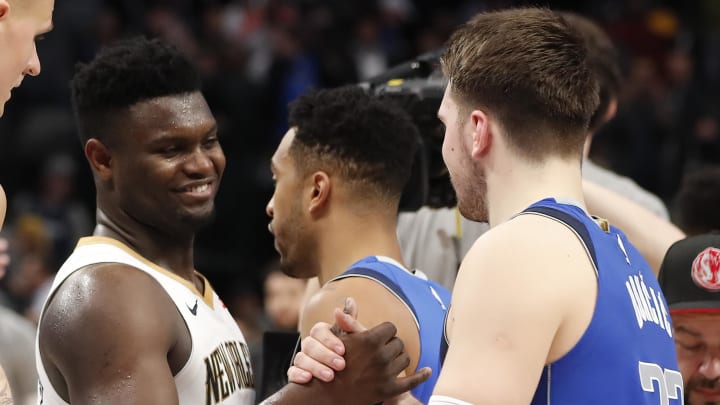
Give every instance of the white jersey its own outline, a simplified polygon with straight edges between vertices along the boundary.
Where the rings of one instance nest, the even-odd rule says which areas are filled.
[[[200,294],[192,283],[149,261],[119,241],[104,237],[88,237],[80,239],[74,251],[57,273],[48,297],[52,297],[57,288],[75,271],[86,266],[98,263],[122,263],[136,268],[150,275],[162,286],[173,301],[188,327],[192,341],[192,349],[188,361],[174,377],[180,405],[253,405],[255,399],[254,382],[248,347],[238,325],[205,278],[204,296]],[[51,384],[41,361],[37,339],[35,347],[39,384],[39,403],[43,405],[66,405]]]

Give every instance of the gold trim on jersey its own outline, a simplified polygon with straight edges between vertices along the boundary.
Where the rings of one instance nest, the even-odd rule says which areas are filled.
[[[119,248],[133,257],[147,265],[153,269],[175,280],[183,285],[196,295],[200,297],[211,309],[214,309],[213,300],[213,290],[208,280],[196,270],[194,274],[202,280],[204,287],[204,294],[201,293],[192,282],[161,266],[147,259],[121,241],[112,238],[101,236],[81,237],[76,246],[77,247],[95,244],[108,244]]]

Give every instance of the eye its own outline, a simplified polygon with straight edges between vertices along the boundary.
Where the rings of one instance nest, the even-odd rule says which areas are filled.
[[[172,144],[174,145],[168,145],[163,147],[159,149],[158,153],[166,158],[168,158],[172,157],[176,155],[180,152],[180,148],[176,145]]]
[[[205,140],[203,144],[207,147],[212,147],[218,144],[219,142],[219,141],[218,137],[214,136]]]
[[[690,352],[696,353],[701,351],[705,349],[705,345],[702,343],[694,343],[690,344],[678,341],[677,344],[683,349]]]

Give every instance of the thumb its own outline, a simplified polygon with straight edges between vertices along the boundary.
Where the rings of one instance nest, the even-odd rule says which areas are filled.
[[[342,330],[348,333],[356,333],[365,331],[368,329],[357,320],[358,310],[356,302],[352,298],[348,297],[345,301],[345,306],[342,311],[336,308],[334,313],[336,325]]]

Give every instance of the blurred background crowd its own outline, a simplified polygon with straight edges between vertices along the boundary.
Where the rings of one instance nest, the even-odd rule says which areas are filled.
[[[188,54],[203,74],[205,95],[218,120],[220,138],[229,162],[217,200],[217,221],[197,237],[197,268],[207,275],[240,323],[248,340],[258,339],[268,327],[293,328],[303,283],[274,274],[263,287],[266,277],[275,267],[275,255],[264,207],[273,191],[268,159],[286,129],[287,103],[307,89],[361,82],[415,56],[440,48],[454,28],[479,11],[529,3],[506,0],[167,0],[73,0],[55,2],[55,30],[38,43],[44,73],[16,89],[0,126],[0,182],[8,192],[9,212],[3,235],[9,242],[11,264],[0,288],[0,302],[33,321],[54,273],[81,236],[92,233],[95,203],[92,179],[77,139],[70,103],[68,84],[77,63],[89,61],[100,47],[123,37],[141,34],[165,38]],[[685,176],[720,161],[720,1],[601,0],[581,1],[543,1],[553,9],[574,11],[592,18],[611,36],[620,53],[625,80],[616,117],[595,136],[592,157],[594,161],[628,176],[663,199],[671,210]],[[290,304],[263,304],[263,299],[274,297],[284,290]],[[719,215],[707,206],[708,215]]]

